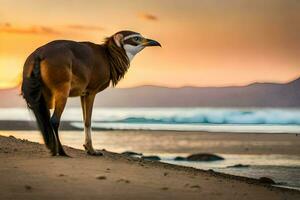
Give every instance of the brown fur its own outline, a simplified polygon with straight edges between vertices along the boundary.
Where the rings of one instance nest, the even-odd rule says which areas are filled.
[[[106,39],[104,43],[100,45],[89,42],[78,42],[66,40],[59,40],[53,41],[35,50],[27,59],[24,65],[23,72],[22,93],[30,108],[33,110],[46,143],[51,150],[52,154],[66,155],[59,141],[58,130],[61,115],[65,107],[68,97],[80,96],[82,106],[85,129],[90,129],[93,104],[96,94],[108,87],[110,83],[114,86],[123,78],[129,67],[129,60],[123,48],[121,39],[126,36],[132,34],[136,34],[136,32],[128,31],[122,31]],[[96,154],[92,147],[90,131],[85,131],[86,135],[86,141],[85,146],[89,154]],[[54,108],[54,112],[50,120],[48,110]],[[159,42],[151,45],[149,42],[149,46],[160,46]],[[56,144],[50,144],[54,139]],[[53,127],[54,134],[51,132]],[[122,37],[113,37],[117,35]]]

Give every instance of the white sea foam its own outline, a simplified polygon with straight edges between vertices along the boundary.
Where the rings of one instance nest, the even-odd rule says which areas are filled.
[[[192,131],[233,132],[277,132],[300,133],[300,109],[268,109],[226,108],[95,108],[93,112],[93,126],[98,128],[109,129],[128,129],[165,130]],[[34,118],[27,109],[13,108],[15,109],[0,109],[0,120],[34,120]],[[63,120],[75,121],[73,125],[77,127],[81,127],[82,115],[80,108],[67,108],[62,117]]]

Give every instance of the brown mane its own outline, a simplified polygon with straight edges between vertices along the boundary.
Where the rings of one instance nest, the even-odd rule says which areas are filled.
[[[128,58],[123,48],[118,47],[115,43],[112,36],[108,38],[107,37],[104,44],[106,47],[108,60],[110,65],[110,79],[113,86],[116,86],[119,81],[123,78],[129,67],[130,63]]]

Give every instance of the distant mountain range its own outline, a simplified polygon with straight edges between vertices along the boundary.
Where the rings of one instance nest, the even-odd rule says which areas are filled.
[[[255,83],[245,86],[219,87],[193,87],[171,88],[155,86],[143,86],[131,88],[109,88],[98,94],[95,102],[95,106],[100,107],[197,107],[195,106],[202,107],[300,107],[300,78],[285,84],[273,83]],[[19,89],[6,89],[4,90],[0,90],[0,107],[20,107],[25,106],[24,101],[19,95]],[[79,98],[71,98],[68,102],[68,106],[79,106],[80,102]]]

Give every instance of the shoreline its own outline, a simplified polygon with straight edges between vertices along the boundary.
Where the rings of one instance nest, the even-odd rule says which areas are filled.
[[[230,175],[209,170],[208,171],[187,167],[129,157],[115,153],[103,151],[104,156],[100,157],[95,157],[87,156],[84,151],[65,146],[66,150],[73,158],[52,157],[42,144],[9,137],[0,136],[0,159],[1,163],[0,168],[1,178],[0,183],[0,196],[4,199],[8,198],[17,199],[37,199],[41,198],[50,199],[54,198],[79,199],[85,195],[84,197],[92,199],[102,198],[123,199],[164,199],[168,198],[179,199],[223,199],[296,199],[300,198],[300,191],[272,186],[268,184],[262,184],[256,179]]]
[[[130,151],[141,152],[151,154],[163,153],[166,154],[188,154],[200,152],[223,154],[263,155],[272,155],[276,154],[280,155],[291,155],[300,156],[299,147],[300,149],[300,136],[296,134],[264,133],[223,133],[197,132],[155,131],[150,131],[144,130],[140,131],[134,130],[133,131],[127,130],[100,130],[102,131],[93,130],[93,140],[95,148],[103,148],[117,152]],[[82,130],[69,131],[61,130],[60,132],[60,136],[62,143],[79,149],[83,149],[84,135]],[[27,139],[36,142],[42,142],[41,134],[36,130],[16,130],[0,131],[0,134],[7,136],[12,135],[18,138]],[[142,145],[146,140],[149,145]]]
[[[101,128],[93,127],[91,128],[95,131],[120,131],[129,132],[133,131],[152,132],[150,131],[157,132],[155,131],[164,132],[176,132],[180,133],[185,132],[191,132],[208,133],[206,132],[220,134],[220,133],[241,134],[289,134],[293,135],[300,136],[300,133],[288,132],[283,131],[281,132],[253,132],[251,131],[247,132],[241,131],[243,132],[235,131],[219,131],[197,130],[162,130],[140,129],[121,129],[105,128]],[[34,131],[39,130],[37,126],[36,121],[32,120],[31,121],[21,120],[0,120],[0,131]],[[83,127],[80,127],[72,125],[72,123],[82,123],[82,121],[74,121],[62,120],[59,129],[65,131],[79,131],[83,130]],[[248,126],[248,124],[234,124],[232,125],[237,125]],[[216,125],[217,126],[221,124],[211,124],[212,126]],[[96,121],[94,121],[94,123],[99,123]],[[206,124],[203,125],[206,126]]]

